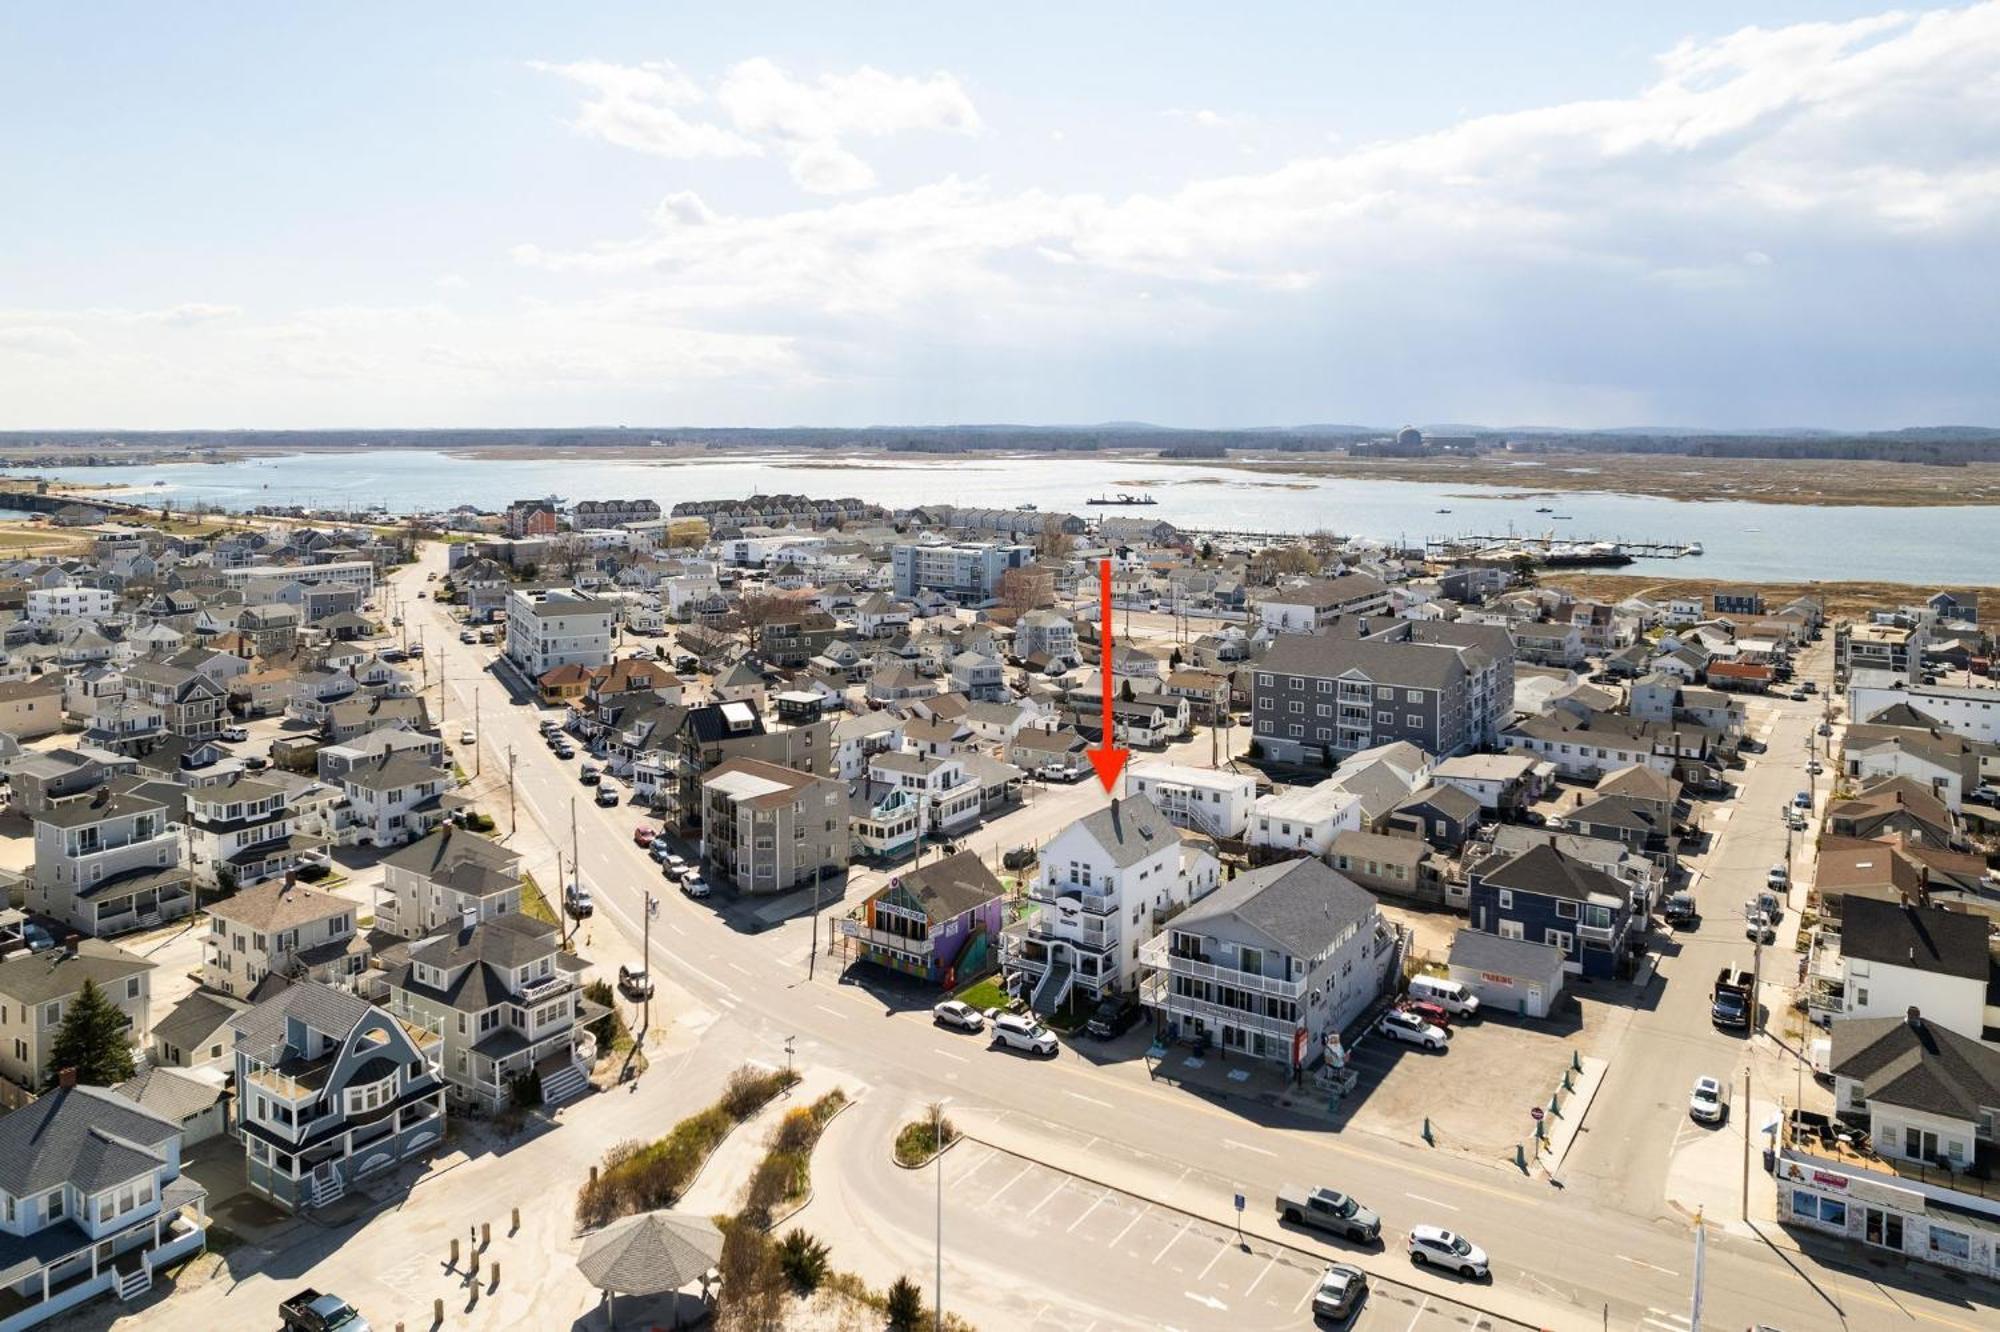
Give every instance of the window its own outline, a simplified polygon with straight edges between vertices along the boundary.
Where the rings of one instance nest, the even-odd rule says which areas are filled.
[[[1929,1230],[1929,1248],[1932,1253],[1941,1257],[1959,1260],[1969,1260],[1969,1235],[1941,1227],[1933,1223]],[[9,1216],[10,1221],[12,1211],[10,1199]]]
[[[1419,690],[1411,689],[1405,691],[1405,701],[1412,703],[1421,702],[1423,698],[1423,692]]]
[[[1558,918],[1574,920],[1578,918],[1578,904],[1570,901],[1557,901],[1556,906],[1556,914]]]
[[[396,1076],[393,1072],[387,1077],[372,1083],[347,1088],[345,1093],[346,1109],[349,1114],[364,1113],[376,1110],[394,1101]]]
[[[1521,921],[1503,920],[1498,923],[1498,936],[1504,939],[1520,940],[1524,938],[1524,930]]]
[[[1411,729],[1421,729],[1423,725],[1423,720],[1420,715],[1412,714],[1406,714],[1405,719],[1405,726]]]
[[[125,990],[125,997],[129,1000],[138,999],[140,991],[140,980],[137,976],[126,979]]]
[[[1571,933],[1550,928],[1544,928],[1544,942],[1559,948],[1566,955],[1573,951],[1574,939]]]
[[[1510,910],[1514,907],[1512,890],[1502,889],[1498,891],[1498,907],[1502,910]]]
[[[1389,725],[1393,723],[1393,712],[1379,711],[1375,715],[1376,723],[1383,725]]]
[[[1795,1215],[1805,1219],[1844,1230],[1847,1222],[1846,1213],[1847,1207],[1844,1201],[1822,1197],[1802,1189],[1796,1189],[1792,1196],[1792,1209]]]

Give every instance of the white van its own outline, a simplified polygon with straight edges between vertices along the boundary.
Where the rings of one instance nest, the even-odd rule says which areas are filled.
[[[1478,1014],[1479,1000],[1466,986],[1455,980],[1420,974],[1409,982],[1408,993],[1411,999],[1434,1003],[1455,1017],[1470,1017]]]

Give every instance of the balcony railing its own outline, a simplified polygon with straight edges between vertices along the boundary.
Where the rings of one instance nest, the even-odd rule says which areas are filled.
[[[1291,1039],[1299,1024],[1294,1020],[1274,1017],[1173,993],[1167,975],[1156,973],[1142,981],[1140,995],[1142,1004],[1162,1011],[1170,1018],[1198,1016],[1208,1023],[1226,1023],[1242,1029],[1256,1031],[1282,1039]]]
[[[1799,1121],[1794,1111],[1784,1122],[1784,1145],[1788,1153],[1842,1172],[1863,1172],[1992,1200],[2000,1200],[2000,1180],[1992,1176],[1990,1139],[1975,1139],[1975,1160],[1953,1165],[1943,1162],[1883,1156],[1867,1140],[1867,1136],[1836,1123],[1823,1126]]]
[[[1616,936],[1615,926],[1605,925],[1597,925],[1585,923],[1578,926],[1578,933],[1582,938],[1602,942],[1611,942]]]
[[[919,955],[927,955],[933,950],[933,941],[929,938],[915,939],[889,931],[873,928],[858,920],[844,918],[839,921],[840,934],[864,945]]]
[[[1107,895],[1091,893],[1074,884],[1048,884],[1038,880],[1028,893],[1029,900],[1051,906],[1059,906],[1066,902],[1073,904],[1086,912],[1096,915],[1113,915],[1120,909],[1116,899]]]
[[[523,1003],[534,1004],[568,989],[572,983],[571,977],[559,974],[553,976],[528,982],[521,987],[519,993]]]
[[[1164,973],[1208,981],[1242,990],[1296,1000],[1302,997],[1305,987],[1305,980],[1284,980],[1175,954],[1170,948],[1170,936],[1159,935],[1141,945],[1138,956],[1141,964]]]

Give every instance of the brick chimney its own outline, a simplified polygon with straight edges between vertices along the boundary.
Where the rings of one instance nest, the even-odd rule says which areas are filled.
[[[61,1089],[74,1089],[77,1085],[77,1070],[74,1066],[62,1067],[58,1072],[58,1084]]]

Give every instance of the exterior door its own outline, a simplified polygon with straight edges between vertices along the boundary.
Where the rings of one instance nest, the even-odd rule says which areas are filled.
[[[1904,1219],[1900,1214],[1872,1207],[1865,1209],[1865,1239],[1870,1244],[1901,1252],[1904,1245]]]

